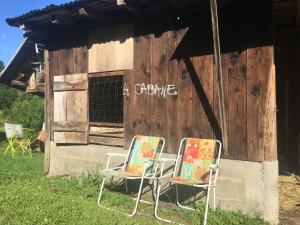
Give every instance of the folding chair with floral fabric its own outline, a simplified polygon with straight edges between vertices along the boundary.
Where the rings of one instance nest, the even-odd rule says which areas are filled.
[[[160,160],[165,145],[165,141],[163,137],[141,136],[139,135],[134,137],[132,141],[129,149],[128,154],[124,154],[108,153],[108,157],[106,169],[101,172],[104,176],[100,187],[100,191],[98,199],[98,204],[103,207],[100,203],[106,178],[107,175],[119,177],[124,178],[126,183],[128,180],[140,180],[139,190],[137,195],[135,207],[132,213],[126,215],[132,216],[136,215],[138,207],[139,202],[141,201],[141,197],[143,184],[145,179],[152,180],[156,179],[158,167],[156,160]],[[125,157],[123,166],[112,168],[110,168],[111,157]],[[153,182],[154,184],[157,182]],[[127,189],[127,182],[126,187]]]
[[[160,218],[157,213],[158,209],[159,197],[161,194],[161,182],[171,183],[175,184],[176,192],[176,202],[178,206],[182,208],[192,210],[196,209],[188,207],[182,205],[179,201],[178,190],[178,185],[185,185],[192,186],[198,188],[203,188],[207,190],[206,206],[205,211],[204,220],[203,224],[206,225],[208,209],[208,205],[210,194],[210,189],[213,188],[213,208],[215,211],[215,191],[218,174],[221,149],[222,146],[220,141],[216,140],[205,139],[187,138],[183,138],[181,141],[177,156],[174,160],[176,163],[173,172],[163,175],[164,163],[170,159],[164,159],[160,160],[161,167],[160,172],[160,176],[158,179],[156,199],[155,210],[155,217],[160,220],[167,222],[172,222],[172,221],[165,219]]]

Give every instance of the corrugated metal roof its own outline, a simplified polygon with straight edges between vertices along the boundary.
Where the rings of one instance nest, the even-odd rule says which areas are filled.
[[[57,10],[57,9],[70,8],[68,7],[78,6],[83,3],[93,2],[100,1],[98,0],[75,0],[73,1],[58,5],[53,4],[49,5],[42,9],[36,9],[29,12],[20,16],[15,17],[6,19],[6,21],[9,25],[13,26],[17,25],[14,23],[23,19],[29,18],[27,17],[37,16],[41,14],[46,13]],[[105,1],[111,1],[113,0],[103,0]]]

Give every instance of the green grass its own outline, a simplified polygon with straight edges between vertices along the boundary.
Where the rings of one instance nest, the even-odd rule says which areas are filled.
[[[161,224],[152,217],[152,206],[146,206],[141,203],[141,210],[145,215],[138,215],[134,218],[130,218],[117,212],[107,210],[99,207],[96,202],[99,184],[99,177],[91,174],[81,178],[45,178],[43,171],[43,154],[34,154],[32,159],[26,158],[22,158],[12,159],[11,157],[3,155],[3,151],[0,150],[0,224],[7,225],[55,224],[64,225],[91,225],[95,224],[99,225],[120,224]],[[218,210],[209,213],[208,224],[220,224],[229,225],[233,224],[254,225],[261,225],[266,224],[261,219],[255,218],[250,218],[240,213],[231,213]],[[133,207],[133,201],[128,197],[116,191],[105,192],[103,199],[103,203],[107,206],[113,207],[118,211],[127,211]],[[184,211],[173,208],[172,210],[162,207],[161,212],[166,217],[188,224],[199,224],[200,216],[198,213]],[[110,185],[113,189],[117,188],[113,185]],[[199,207],[203,210],[203,206]]]

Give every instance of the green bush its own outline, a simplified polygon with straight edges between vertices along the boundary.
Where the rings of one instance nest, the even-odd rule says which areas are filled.
[[[10,88],[6,86],[0,84],[0,110],[4,110],[3,111],[5,114],[7,111],[18,97],[21,95],[18,90],[14,89],[15,88]]]
[[[28,128],[33,130],[25,130],[25,136],[31,136],[35,138],[40,130],[41,130],[44,119],[44,109],[43,98],[6,86],[0,84],[0,123],[1,123],[0,127],[2,127],[3,123],[7,122],[12,123],[18,123],[22,124],[24,128]]]
[[[8,120],[13,123],[18,123],[22,124],[24,128],[28,128],[32,129],[32,130],[31,134],[35,136],[37,132],[41,130],[44,119],[44,108],[43,99],[39,97],[31,95],[30,96],[26,95],[23,96],[16,99],[11,106],[7,111]]]

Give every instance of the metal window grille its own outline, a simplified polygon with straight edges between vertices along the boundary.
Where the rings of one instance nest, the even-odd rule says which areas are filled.
[[[120,76],[94,77],[89,78],[89,118],[90,122],[100,122],[119,123],[123,123],[123,77],[121,74]]]

